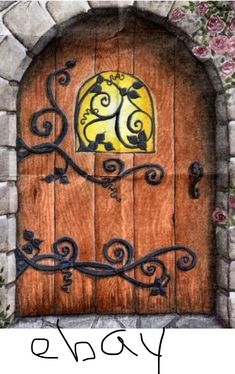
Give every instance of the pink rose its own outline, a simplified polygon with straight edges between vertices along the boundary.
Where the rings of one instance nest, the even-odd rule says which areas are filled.
[[[229,60],[225,62],[221,65],[221,69],[224,75],[232,75],[235,70],[235,64],[233,60]]]
[[[213,34],[219,33],[223,31],[225,27],[225,24],[221,18],[217,15],[212,15],[209,19],[207,23],[207,28],[210,33]]]
[[[197,57],[201,59],[205,59],[209,58],[211,54],[210,52],[211,52],[209,47],[204,45],[200,45],[202,46],[197,46],[192,49],[193,54]]]
[[[219,225],[225,225],[227,222],[227,216],[225,212],[219,208],[216,208],[214,212],[213,211],[212,216],[213,222]]]
[[[229,207],[234,210],[235,210],[235,196],[231,196],[229,200]]]
[[[208,5],[204,2],[200,2],[198,6],[197,7],[197,11],[200,16],[202,16],[206,13],[208,9]]]
[[[230,32],[235,33],[235,18],[234,16],[230,22],[230,24],[229,28]]]
[[[216,36],[211,39],[210,44],[211,49],[216,53],[220,55],[222,55],[226,53],[227,51],[227,44],[228,38],[226,36],[222,36]]]
[[[184,18],[184,17],[186,13],[186,11],[184,9],[180,8],[175,8],[171,14],[170,15],[170,20],[173,22],[177,22],[183,18]]]
[[[227,42],[227,51],[230,56],[235,56],[235,36],[233,36],[229,38]]]

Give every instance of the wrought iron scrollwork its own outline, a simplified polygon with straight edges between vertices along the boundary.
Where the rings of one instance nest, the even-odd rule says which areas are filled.
[[[196,161],[195,161],[191,163],[189,167],[189,195],[194,199],[199,199],[199,198],[201,194],[200,188],[196,186],[197,184],[202,178],[204,174],[204,170],[203,167],[200,162]]]
[[[102,152],[110,152],[118,150],[118,152],[152,152],[154,145],[155,122],[154,117],[153,103],[149,89],[140,79],[129,73],[125,73],[114,71],[104,71],[86,80],[78,93],[75,116],[75,127],[79,141],[78,151],[85,152],[93,151]]]
[[[120,158],[111,158],[103,162],[104,171],[108,173],[117,173],[114,176],[98,177],[91,175],[84,170],[62,149],[60,145],[66,136],[68,128],[68,121],[66,116],[59,106],[53,93],[53,82],[57,79],[59,84],[65,86],[69,84],[72,79],[68,70],[74,67],[76,63],[75,60],[70,60],[62,67],[49,74],[46,85],[47,87],[46,91],[51,105],[49,108],[43,108],[32,116],[31,129],[34,134],[40,137],[46,137],[52,134],[55,124],[50,120],[45,120],[40,124],[40,120],[45,115],[53,113],[61,118],[61,130],[54,142],[44,142],[40,144],[32,146],[27,145],[25,141],[19,136],[17,142],[18,153],[17,151],[18,162],[22,161],[26,158],[33,155],[37,155],[55,152],[63,158],[65,163],[64,167],[56,167],[53,173],[46,176],[44,181],[48,183],[59,181],[64,184],[69,183],[69,179],[67,173],[69,167],[73,169],[76,173],[90,182],[95,183],[110,190],[112,197],[121,202],[117,188],[116,183],[123,178],[133,173],[143,170],[145,171],[145,179],[148,184],[153,185],[157,185],[163,180],[164,174],[164,170],[162,166],[156,163],[149,163],[138,165],[132,168],[125,169],[125,164]]]
[[[53,272],[61,271],[63,275],[63,281],[62,290],[68,292],[72,283],[72,269],[88,276],[103,278],[119,276],[135,286],[150,289],[150,296],[165,296],[168,284],[171,279],[170,275],[165,264],[160,258],[164,254],[172,252],[183,252],[183,256],[179,257],[176,263],[177,268],[182,271],[188,271],[194,268],[197,260],[196,255],[191,248],[181,245],[176,245],[155,249],[141,258],[135,260],[134,247],[126,240],[119,238],[113,238],[103,245],[103,255],[106,263],[96,262],[86,262],[78,261],[79,253],[79,249],[77,243],[71,238],[65,236],[58,239],[52,244],[52,252],[47,254],[40,254],[40,246],[43,241],[34,237],[34,232],[29,230],[25,230],[23,235],[26,242],[21,248],[16,247],[17,269],[17,275],[18,277],[29,267],[39,271],[52,273]],[[140,280],[129,272],[134,269],[139,269]],[[142,280],[143,276],[154,278],[150,282]]]

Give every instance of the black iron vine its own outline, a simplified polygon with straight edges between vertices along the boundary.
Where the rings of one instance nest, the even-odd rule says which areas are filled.
[[[190,164],[189,169],[189,195],[194,199],[199,199],[201,195],[201,192],[199,187],[197,187],[197,183],[201,180],[204,174],[204,169],[201,163],[197,161],[194,161]]]
[[[18,278],[29,266],[36,270],[50,273],[54,272],[61,271],[63,275],[63,281],[62,290],[69,292],[72,281],[72,269],[86,275],[103,278],[116,276],[121,277],[135,286],[150,289],[150,296],[165,296],[168,284],[171,278],[163,261],[158,258],[169,252],[185,252],[182,256],[178,258],[176,265],[179,270],[186,271],[193,269],[196,264],[196,256],[191,248],[181,245],[176,245],[155,249],[141,258],[135,260],[134,247],[126,240],[119,238],[114,238],[108,241],[103,247],[103,255],[106,263],[96,262],[78,261],[79,253],[79,249],[77,244],[71,237],[62,237],[56,240],[52,245],[52,253],[40,254],[40,246],[43,241],[35,237],[33,231],[25,230],[23,236],[26,241],[22,248],[16,247],[17,269]],[[129,271],[139,268],[141,279],[143,275],[154,279],[149,282],[137,279],[136,275],[132,276]]]
[[[118,158],[111,158],[104,161],[103,166],[105,172],[110,173],[115,173],[115,175],[104,177],[96,177],[89,174],[78,165],[60,146],[66,135],[68,130],[68,121],[66,116],[57,103],[53,91],[53,81],[58,78],[58,83],[63,86],[67,86],[71,82],[71,77],[68,70],[74,67],[76,63],[75,60],[70,60],[62,67],[50,73],[47,79],[46,86],[47,95],[52,107],[44,108],[33,114],[31,122],[31,129],[34,134],[40,137],[47,137],[52,134],[55,124],[50,120],[44,120],[40,125],[38,120],[47,114],[53,113],[59,116],[61,120],[61,130],[59,134],[53,142],[46,142],[33,146],[28,146],[20,136],[17,140],[17,146],[18,150],[17,154],[19,162],[30,156],[56,152],[65,160],[65,167],[56,167],[53,173],[46,176],[44,180],[48,183],[59,181],[64,184],[69,183],[67,172],[69,166],[78,174],[90,182],[98,184],[111,191],[111,197],[120,202],[121,200],[118,194],[116,183],[123,178],[140,170],[145,170],[145,179],[148,184],[153,185],[158,185],[163,180],[164,174],[164,170],[162,166],[156,163],[146,163],[130,168],[126,169],[124,161]]]

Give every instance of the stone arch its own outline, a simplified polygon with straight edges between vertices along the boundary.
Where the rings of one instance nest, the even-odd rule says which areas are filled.
[[[190,50],[199,45],[198,31],[201,17],[185,10],[189,2],[159,1],[101,1],[36,1],[26,2],[2,1],[0,5],[0,26],[1,30],[0,49],[0,127],[1,131],[0,148],[0,263],[4,270],[2,275],[6,282],[5,287],[0,289],[0,298],[4,308],[10,303],[10,313],[14,318],[15,308],[15,287],[16,275],[14,250],[16,246],[17,178],[16,148],[17,108],[17,95],[21,80],[24,73],[32,61],[48,44],[52,39],[73,23],[93,12],[102,12],[126,14],[130,10],[165,27],[183,41]],[[216,206],[229,216],[229,196],[235,187],[235,84],[228,86],[220,67],[221,63],[216,55],[205,59],[202,55],[198,57],[204,65],[217,95],[215,107],[217,121],[216,128],[216,160],[217,164],[216,197]],[[227,326],[235,327],[235,226],[231,225],[219,226],[216,235],[217,263],[217,290],[216,311],[217,315]],[[181,19],[177,20],[177,11],[180,18],[179,9],[185,13]]]

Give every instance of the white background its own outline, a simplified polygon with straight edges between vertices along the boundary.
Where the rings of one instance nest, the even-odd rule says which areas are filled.
[[[138,354],[138,357],[134,356],[125,349],[120,356],[106,356],[100,349],[102,339],[113,330],[101,329],[88,330],[84,329],[62,329],[72,348],[77,341],[89,341],[96,354],[96,359],[83,362],[82,360],[90,355],[89,347],[79,345],[77,350],[80,361],[76,362],[57,329],[1,329],[0,334],[0,371],[11,373],[17,372],[27,374],[71,373],[89,374],[94,372],[102,374],[148,374],[158,374],[158,358],[147,352],[140,340],[140,332],[142,332],[145,343],[151,350],[157,353],[160,338],[162,333],[162,329],[144,329],[126,330],[116,333],[106,340],[105,349],[111,352],[119,351],[121,345],[117,338],[119,334],[124,340],[125,344]],[[230,374],[235,373],[235,330],[229,329],[214,330],[204,329],[167,329],[162,343],[161,374],[191,374],[208,373],[219,374],[223,373]],[[57,356],[60,358],[51,360],[37,357],[31,353],[31,343],[34,338],[47,338],[50,343],[49,349],[46,355],[51,356]],[[44,351],[46,342],[36,342],[34,348],[36,352]]]

